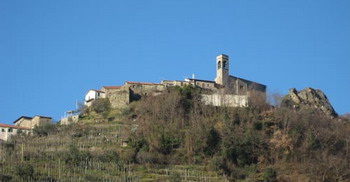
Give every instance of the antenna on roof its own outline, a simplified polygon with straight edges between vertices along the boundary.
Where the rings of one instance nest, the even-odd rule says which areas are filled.
[[[76,98],[76,110],[78,110],[78,102]]]

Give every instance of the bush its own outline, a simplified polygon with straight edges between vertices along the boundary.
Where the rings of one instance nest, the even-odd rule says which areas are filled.
[[[12,176],[3,174],[0,174],[0,182],[10,182],[12,180]]]
[[[95,112],[100,114],[105,112],[109,112],[111,107],[111,105],[109,99],[105,98],[101,98],[97,99],[93,102],[91,106],[91,110],[95,111]]]
[[[160,148],[159,148],[161,153],[166,154],[170,154],[174,147],[176,147],[178,144],[178,140],[177,142],[176,138],[169,134],[162,134],[160,138]]]
[[[89,175],[84,176],[84,181],[93,182],[100,181],[98,177],[96,176],[91,175],[87,174]]]
[[[177,172],[173,172],[170,177],[169,181],[172,182],[181,182],[182,180],[181,179],[181,175]]]
[[[15,174],[19,176],[20,178],[28,180],[33,178],[34,174],[34,169],[32,165],[25,163],[24,163],[17,165],[15,168]]]
[[[6,142],[2,144],[3,150],[4,148],[4,153],[8,156],[12,155],[13,152],[15,148],[15,144],[10,142]]]
[[[219,133],[215,130],[217,129],[213,128],[212,129],[211,128],[207,137],[206,143],[206,147],[204,148],[204,152],[205,154],[210,156],[214,154],[214,153],[219,150],[217,150],[220,142],[220,138],[221,140]]]
[[[50,134],[56,133],[58,130],[57,131],[57,126],[55,124],[49,123],[45,123],[40,125],[35,126],[34,130],[33,128],[33,133],[37,136],[41,137],[48,136]]]
[[[102,162],[112,162],[117,163],[119,160],[119,154],[115,151],[107,151],[102,154],[103,155],[98,156],[98,159]]]
[[[79,151],[77,147],[74,145],[70,145],[69,147],[69,151],[65,157],[65,159],[64,159],[66,163],[67,164],[75,166],[80,166],[78,165],[82,163],[86,164],[88,160],[92,159],[91,158],[91,154],[89,152],[83,151]]]
[[[141,164],[150,164],[163,163],[162,158],[158,155],[160,154],[148,152],[144,151],[140,151],[140,153],[139,151],[136,157],[137,162]]]
[[[223,172],[227,171],[226,170],[226,165],[223,157],[221,156],[214,156],[211,160],[209,166],[210,164],[210,168],[216,171]]]
[[[277,181],[276,178],[277,174],[275,170],[272,168],[266,168],[264,171],[263,176],[262,174],[263,180],[265,182],[273,182]]]

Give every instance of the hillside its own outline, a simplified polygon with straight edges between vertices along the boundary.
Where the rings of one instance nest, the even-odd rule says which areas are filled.
[[[33,136],[20,135],[9,142],[2,144],[0,155],[0,181],[350,181],[349,134],[350,128],[348,119],[329,117],[317,109],[310,107],[295,109],[287,107],[272,107],[266,104],[260,96],[251,97],[250,108],[236,108],[216,107],[203,105],[200,98],[201,89],[189,87],[171,89],[160,96],[150,96],[133,103],[127,108],[117,110],[111,109],[108,100],[99,100],[89,108],[85,108],[78,123],[66,126],[48,125],[35,128]]]

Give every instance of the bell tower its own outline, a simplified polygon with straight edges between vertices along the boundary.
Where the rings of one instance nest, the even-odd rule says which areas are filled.
[[[224,86],[228,84],[229,72],[229,57],[226,55],[222,54],[216,57],[216,70],[217,74],[215,80],[216,83]]]

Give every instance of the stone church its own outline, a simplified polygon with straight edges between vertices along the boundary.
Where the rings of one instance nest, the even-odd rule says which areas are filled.
[[[246,107],[249,105],[248,100],[250,93],[257,91],[266,94],[266,86],[262,84],[237,77],[229,75],[229,56],[222,54],[216,57],[216,77],[214,81],[197,79],[193,78],[188,78],[183,81],[175,80],[162,80],[161,83],[133,82],[128,81],[122,86],[104,86],[99,90],[90,90],[85,97],[85,104],[90,105],[96,98],[109,98],[109,99],[113,108],[119,108],[127,106],[130,102],[138,100],[143,96],[152,95],[159,95],[169,87],[190,85],[204,89],[209,90],[211,94],[203,94],[202,97],[204,103],[208,105],[236,107]]]

